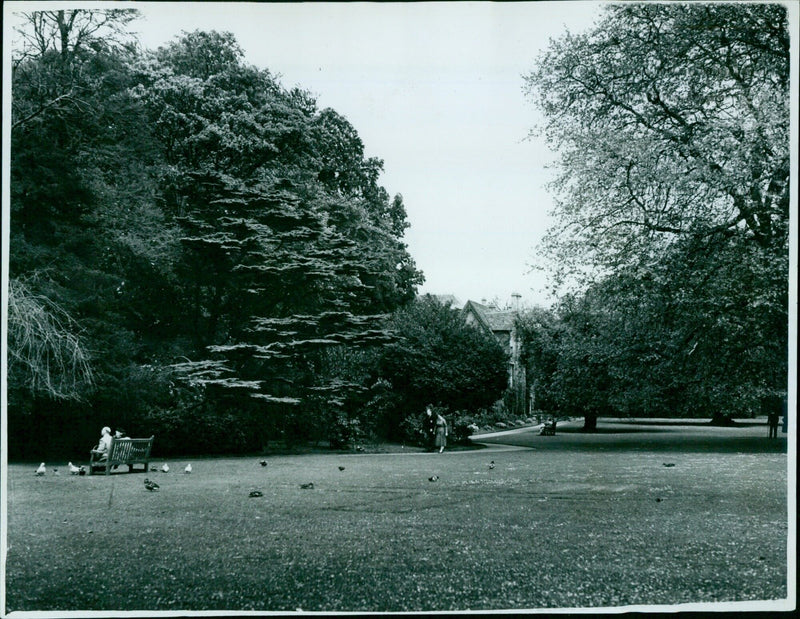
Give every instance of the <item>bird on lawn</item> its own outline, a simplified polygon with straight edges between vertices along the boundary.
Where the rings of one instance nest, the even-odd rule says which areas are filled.
[[[495,468],[495,464],[494,461],[491,461],[489,465],[489,469],[491,469]]]
[[[184,471],[184,473],[188,474],[192,473],[192,467],[191,463],[188,463],[185,468]]]
[[[303,489],[313,489],[314,487],[313,481],[308,483],[299,485]]]
[[[160,488],[159,484],[146,478],[145,477],[144,484],[145,488],[149,491],[154,491]]]
[[[68,467],[70,474],[75,475],[79,474],[80,470],[80,468],[74,465],[72,464],[74,463],[68,462]]]
[[[438,480],[439,479],[438,476],[434,475],[430,477],[429,476],[429,481],[434,482]]]
[[[345,469],[345,467],[340,465],[339,467],[338,465],[338,468],[340,471],[344,471]]]
[[[266,460],[260,460],[260,462],[259,462],[262,467],[266,467],[268,463],[267,462]]]
[[[57,467],[53,469],[53,474],[57,476],[60,475],[60,474]]]
[[[81,465],[79,468],[79,475],[81,476],[85,476],[87,472],[85,466]]]
[[[249,497],[253,498],[262,497],[263,495],[264,494],[260,491],[254,490],[249,493]]]
[[[46,469],[45,464],[43,461],[37,469],[36,468],[35,474],[38,476],[42,476],[46,473]]]
[[[169,471],[169,467],[167,463],[164,463],[161,468],[161,472],[166,473],[170,472]]]
[[[663,466],[666,467],[673,467],[676,465],[673,463],[663,463]]]

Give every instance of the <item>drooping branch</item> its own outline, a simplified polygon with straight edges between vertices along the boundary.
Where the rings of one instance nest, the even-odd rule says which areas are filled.
[[[46,297],[34,294],[21,280],[8,279],[8,342],[9,364],[12,370],[19,368],[20,372],[10,372],[10,376],[24,376],[24,383],[31,392],[43,394],[56,399],[81,400],[83,392],[93,385],[93,375],[88,354],[80,341],[78,324],[62,307]]]

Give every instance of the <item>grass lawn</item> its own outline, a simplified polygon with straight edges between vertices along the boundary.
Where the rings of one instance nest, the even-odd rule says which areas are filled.
[[[540,437],[533,430],[486,439],[485,449],[447,451],[441,455],[401,449],[382,453],[277,455],[260,467],[257,457],[192,459],[194,473],[182,474],[186,461],[170,460],[171,473],[148,473],[162,487],[156,493],[145,490],[143,473],[71,477],[60,463],[60,475],[35,476],[31,464],[8,465],[8,548],[6,570],[6,611],[119,610],[416,611],[588,607],[782,599],[787,597],[787,461],[785,436],[769,442],[765,425],[718,428],[703,426],[609,424],[597,435],[579,434],[574,424],[562,424],[556,437]],[[264,495],[250,499],[253,489]]]

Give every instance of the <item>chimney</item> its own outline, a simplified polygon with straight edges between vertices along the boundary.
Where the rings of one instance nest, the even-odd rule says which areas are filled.
[[[520,307],[520,302],[521,296],[522,295],[517,292],[515,292],[511,294],[512,300],[512,307],[513,311],[518,312],[519,312]]]

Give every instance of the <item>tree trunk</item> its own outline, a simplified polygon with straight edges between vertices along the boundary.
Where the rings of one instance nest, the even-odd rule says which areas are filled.
[[[735,425],[735,421],[728,415],[722,413],[717,411],[712,414],[712,418],[710,422],[711,425],[722,426],[731,426]]]
[[[596,431],[597,427],[597,416],[594,414],[585,414],[584,421],[584,425],[581,431],[588,432],[592,432]]]

